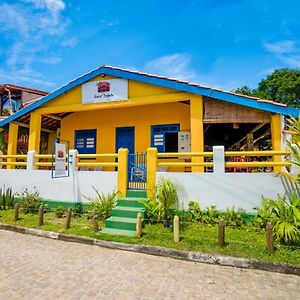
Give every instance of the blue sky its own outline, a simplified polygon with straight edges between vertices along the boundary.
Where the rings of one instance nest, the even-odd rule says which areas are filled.
[[[242,85],[256,86],[260,79],[271,73],[274,69],[286,67],[300,68],[300,1],[296,0],[285,1],[273,0],[203,0],[196,1],[162,0],[142,1],[50,0],[23,0],[15,1],[0,1],[0,83],[13,83],[50,91],[95,68],[101,64],[105,64],[138,70],[192,81],[215,87],[231,90]]]

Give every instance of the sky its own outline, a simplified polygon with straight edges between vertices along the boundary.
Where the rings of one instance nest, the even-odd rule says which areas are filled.
[[[208,86],[230,90],[246,85],[255,88],[260,80],[279,68],[300,68],[300,0],[283,1],[279,0],[154,0],[134,1],[108,0],[104,1],[88,0],[18,0],[0,0],[0,83],[11,83],[44,90],[51,91],[103,64],[132,69],[186,80],[203,84]]]

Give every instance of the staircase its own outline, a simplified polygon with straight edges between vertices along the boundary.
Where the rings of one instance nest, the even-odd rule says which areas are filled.
[[[126,197],[122,197],[117,199],[117,206],[112,209],[112,216],[105,220],[105,227],[102,231],[103,233],[115,235],[132,236],[132,237],[136,235],[136,226],[137,214],[140,212],[142,215],[142,220],[146,219],[145,218],[145,209],[143,204],[138,201],[143,200],[149,200],[147,197],[146,191],[140,190],[127,190]]]

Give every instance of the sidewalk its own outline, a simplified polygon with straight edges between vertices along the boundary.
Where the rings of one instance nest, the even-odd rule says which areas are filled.
[[[300,292],[300,277],[261,271],[194,263],[167,258],[109,249],[86,245],[53,240],[0,230],[0,299],[92,299],[177,299],[298,299]]]

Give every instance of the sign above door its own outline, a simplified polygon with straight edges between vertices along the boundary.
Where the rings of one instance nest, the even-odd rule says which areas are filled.
[[[84,83],[82,86],[82,103],[85,104],[98,103],[118,101],[124,101],[128,100],[128,79],[109,79],[107,80],[95,81]]]

